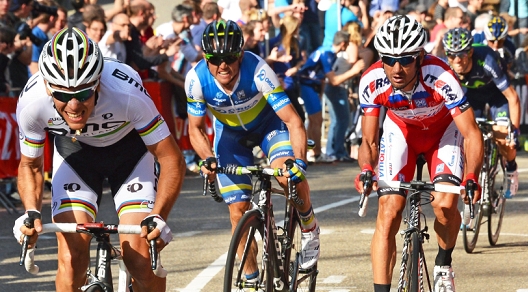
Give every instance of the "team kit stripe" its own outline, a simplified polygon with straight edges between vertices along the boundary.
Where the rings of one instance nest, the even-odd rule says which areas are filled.
[[[141,136],[145,136],[149,134],[161,125],[164,121],[161,116],[162,115],[157,115],[151,122],[144,127],[137,130],[140,135]]]
[[[243,184],[236,184],[238,185],[233,185],[225,187],[220,188],[220,191],[222,195],[225,195],[231,192],[243,190],[247,190],[251,191],[252,190],[252,186],[251,185]]]
[[[291,150],[291,142],[289,141],[281,141],[283,142],[276,143],[272,146],[269,152],[272,153],[276,151],[287,150]]]
[[[26,137],[25,138],[23,143],[28,146],[34,148],[43,148],[45,143],[45,139],[43,140],[36,140]]]
[[[76,210],[83,210],[87,212],[92,215],[94,219],[96,215],[96,208],[94,205],[87,201],[81,199],[75,198],[64,198],[66,199],[61,199],[61,203],[59,207],[59,209],[70,208]]]
[[[110,135],[114,135],[112,134],[116,133],[124,128],[130,124],[130,122],[126,122],[116,129],[110,132],[103,134],[94,136],[94,137],[99,138],[105,137]]]
[[[141,209],[149,209],[147,201],[143,200],[130,200],[124,202],[118,207],[117,212],[119,218],[123,213],[124,213],[137,211]]]

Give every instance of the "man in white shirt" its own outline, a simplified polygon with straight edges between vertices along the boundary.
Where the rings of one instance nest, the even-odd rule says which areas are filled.
[[[130,21],[128,16],[123,13],[119,13],[113,17],[110,27],[106,32],[98,44],[103,56],[106,57],[110,57],[118,60],[122,62],[126,62],[126,50],[125,46],[123,42],[130,39]]]

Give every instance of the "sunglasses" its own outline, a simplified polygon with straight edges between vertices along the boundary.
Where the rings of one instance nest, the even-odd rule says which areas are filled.
[[[87,88],[74,92],[69,92],[56,89],[53,89],[47,81],[46,83],[48,88],[54,98],[62,102],[67,103],[74,98],[78,100],[79,102],[83,102],[89,99],[93,96],[94,96],[96,89],[99,84],[99,80],[91,87]]]
[[[447,57],[451,59],[455,59],[457,57],[461,59],[466,57],[468,55],[468,51],[463,51],[459,52],[446,52]]]
[[[214,65],[218,66],[222,64],[224,62],[228,65],[229,65],[239,60],[240,54],[219,55],[206,54],[206,60]]]
[[[392,67],[393,66],[398,62],[402,66],[406,66],[414,62],[418,56],[418,54],[414,55],[411,55],[399,57],[386,56],[382,56],[381,58],[382,62]]]

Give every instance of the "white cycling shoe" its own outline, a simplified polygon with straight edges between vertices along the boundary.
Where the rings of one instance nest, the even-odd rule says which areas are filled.
[[[507,171],[504,180],[504,184],[503,184],[505,192],[504,193],[504,197],[508,199],[509,199],[516,195],[518,188],[518,171],[516,170],[512,172]]]
[[[301,234],[301,243],[302,247],[300,268],[306,270],[311,268],[315,265],[318,260],[320,253],[320,242],[319,237],[320,229],[317,224],[312,230],[308,231],[303,231]]]
[[[454,279],[455,276],[451,266],[434,266],[434,292],[456,292],[455,288]]]

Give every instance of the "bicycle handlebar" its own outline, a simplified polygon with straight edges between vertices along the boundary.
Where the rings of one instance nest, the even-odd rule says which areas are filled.
[[[512,125],[511,120],[507,117],[502,117],[497,120],[488,120],[485,118],[476,118],[476,121],[479,126],[494,126],[507,127],[507,134],[506,139],[508,142],[514,141],[514,133],[512,130]]]
[[[368,189],[371,189],[373,181],[372,180],[372,172],[368,170],[365,174],[365,177],[363,183],[363,191],[360,198],[358,215],[361,217],[365,217],[368,204],[368,198],[370,197],[365,195]]]
[[[115,234],[141,234],[141,225],[121,225],[98,223],[93,223],[86,223],[82,224],[74,223],[47,223],[42,225],[43,229],[39,234],[52,233],[58,232],[65,233],[85,233],[96,234],[100,233]],[[22,251],[27,250],[27,255],[22,252],[21,259],[25,257],[23,263],[27,272],[36,275],[39,271],[39,267],[35,264],[34,257],[35,247],[31,248],[27,248],[27,236],[26,234],[22,247]],[[153,272],[157,277],[165,278],[168,273],[161,265],[161,260],[156,260],[153,264]],[[159,257],[156,253],[152,254],[152,248],[149,248],[151,259],[158,259]]]
[[[432,191],[448,193],[460,194],[460,186],[449,185],[441,184],[435,184],[430,182],[416,181],[407,182],[393,181],[377,181],[378,187],[385,187],[398,189],[400,188],[413,190],[418,191]],[[365,191],[367,188],[364,183],[364,190],[361,195],[360,200],[360,209],[357,214],[363,218],[366,214],[366,210],[368,203],[368,197],[370,196],[365,196]]]

